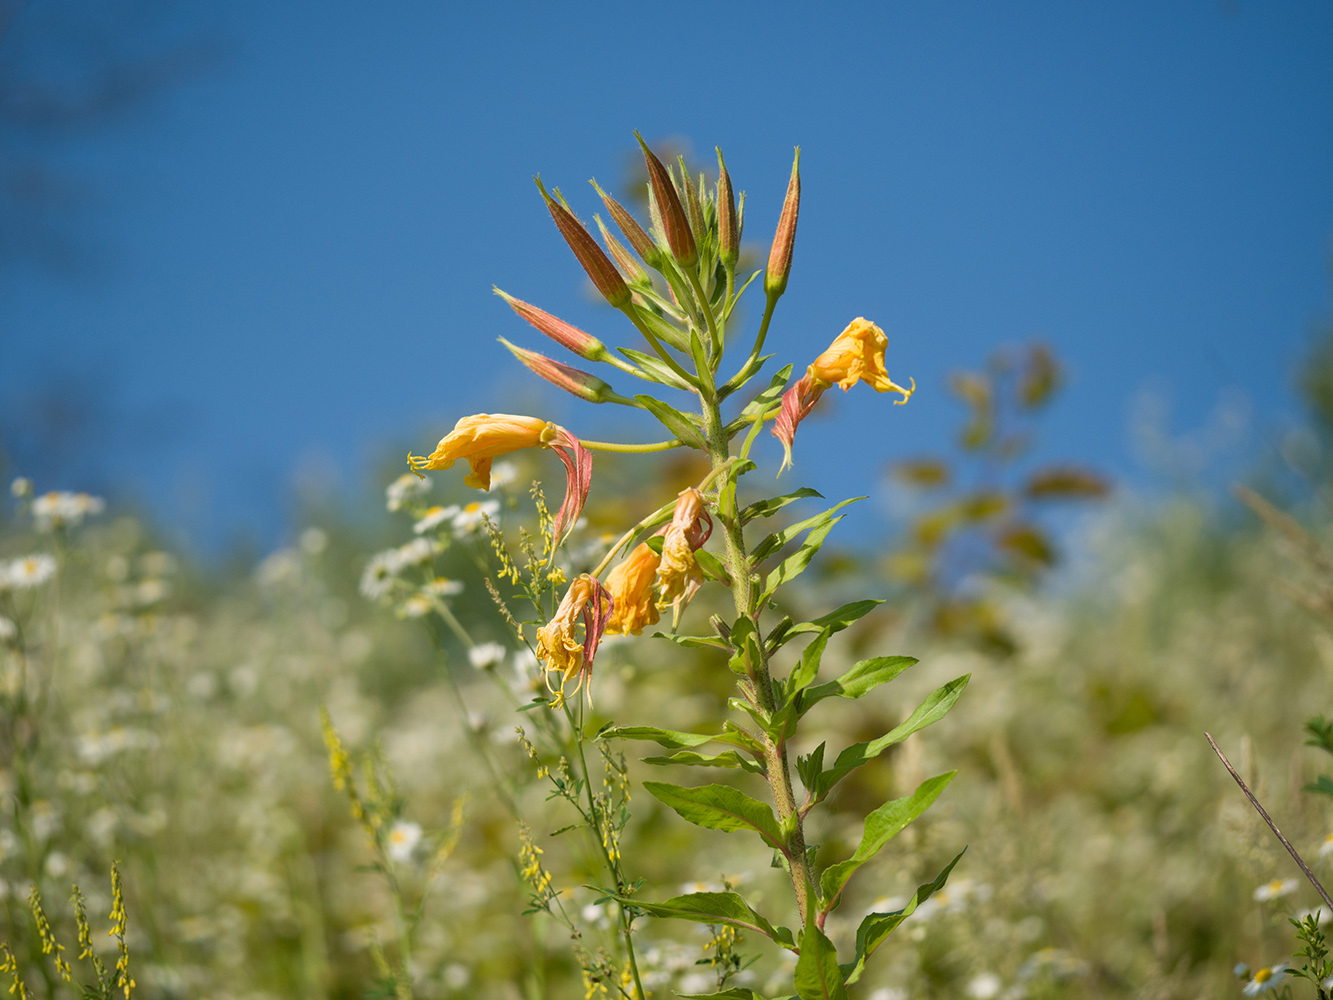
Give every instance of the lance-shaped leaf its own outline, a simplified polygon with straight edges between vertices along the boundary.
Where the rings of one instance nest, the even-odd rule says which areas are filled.
[[[752,773],[764,773],[764,768],[760,763],[742,756],[735,750],[726,751],[713,755],[702,754],[692,750],[685,749],[666,756],[655,756],[642,758],[643,762],[656,765],[681,765],[704,766],[744,769]]]
[[[758,601],[759,606],[764,606],[778,588],[802,573],[819,550],[827,536],[843,517],[839,516],[811,530],[796,552],[781,562],[766,578],[764,590]]]
[[[764,560],[792,542],[804,532],[820,528],[828,523],[839,509],[866,497],[854,497],[843,501],[831,508],[811,517],[768,535],[757,544],[752,551],[751,558],[752,563],[757,566]]]
[[[684,333],[677,327],[649,308],[642,308],[634,307],[635,314],[644,325],[659,339],[679,350],[684,351],[688,349],[688,342]]]
[[[724,925],[762,934],[788,949],[795,950],[795,942],[791,931],[784,927],[775,927],[737,894],[732,892],[698,892],[674,897],[659,903],[646,902],[636,897],[625,896],[607,891],[606,895],[655,917],[681,919],[716,925]]]
[[[951,871],[966,851],[965,847],[945,867],[933,881],[919,887],[903,909],[892,913],[872,913],[866,916],[858,928],[856,946],[855,960],[842,968],[846,984],[851,985],[858,981],[864,970],[866,961],[888,936],[896,928],[933,894],[943,888]]]
[[[940,719],[951,709],[970,679],[970,675],[964,675],[951,681],[932,692],[902,724],[887,734],[875,740],[855,744],[844,749],[829,769],[815,779],[815,800],[821,800],[843,777],[876,757],[886,749]]]
[[[786,682],[786,696],[790,699],[797,695],[814,680],[818,673],[823,653],[832,633],[830,629],[825,629],[807,646],[797,664],[793,669]]]
[[[903,656],[877,657],[857,662],[847,673],[837,679],[800,692],[798,699],[798,714],[802,715],[820,701],[828,697],[859,698],[880,685],[892,680],[906,669],[918,662],[915,658]]]
[[[769,1000],[762,995],[750,989],[741,987],[732,987],[720,992],[705,994],[676,994],[683,1000]],[[774,1000],[798,1000],[793,996],[785,996],[771,999]]]
[[[800,937],[800,952],[795,971],[794,980],[800,1000],[846,1000],[848,996],[834,946],[824,933],[811,921]]]
[[[616,350],[657,382],[682,391],[690,391],[691,386],[679,376],[659,358],[644,353],[633,349],[620,347]]]
[[[638,402],[664,425],[674,436],[687,445],[701,449],[706,447],[701,433],[687,416],[664,402],[646,394],[638,394],[634,398]]]
[[[832,910],[838,901],[845,885],[855,871],[874,857],[885,844],[928,808],[955,776],[956,770],[926,780],[909,796],[890,801],[872,812],[865,820],[862,840],[852,857],[825,869],[820,878],[820,894],[825,912]]]
[[[728,732],[717,734],[704,734],[667,730],[654,727],[639,726],[641,727],[615,727],[607,729],[598,734],[598,739],[629,739],[651,741],[670,749],[686,749],[713,742],[749,749],[751,744],[737,734]]]
[[[644,782],[644,788],[687,820],[705,828],[729,832],[749,830],[759,834],[769,846],[786,854],[786,843],[776,818],[769,806],[729,786],[711,784],[691,788],[658,782]]]
[[[768,411],[770,407],[780,399],[792,372],[793,365],[785,366],[772,377],[769,386],[761,392],[745,406],[738,417],[729,424],[727,430],[729,435],[735,433]]]
[[[695,648],[704,647],[717,649],[729,652],[730,647],[724,640],[717,636],[697,636],[668,633],[658,631],[651,634],[653,638],[665,638],[687,648]]]
[[[776,640],[777,644],[774,648],[778,648],[799,635],[811,633],[818,633],[826,629],[832,634],[849,627],[884,601],[874,599],[867,599],[846,604],[825,615],[810,622],[799,623],[790,627]]]
[[[740,521],[743,525],[759,517],[769,517],[789,504],[805,498],[823,498],[822,494],[811,488],[803,487],[791,493],[754,502],[741,510],[738,516]]]

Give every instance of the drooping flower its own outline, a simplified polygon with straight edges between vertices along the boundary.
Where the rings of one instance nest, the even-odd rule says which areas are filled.
[[[837,383],[845,392],[858,382],[865,382],[878,392],[896,391],[904,397],[896,403],[905,403],[915,391],[914,379],[910,388],[904,388],[890,380],[883,361],[888,339],[880,328],[862,317],[857,317],[807,369],[806,375],[783,395],[780,411],[772,432],[783,443],[785,455],[782,470],[791,464],[791,448],[798,425],[811,411],[825,390]]]
[[[556,452],[566,469],[567,479],[565,499],[555,518],[554,529],[557,541],[577,520],[587,496],[591,481],[591,453],[565,428],[539,418],[507,414],[476,414],[460,419],[450,433],[440,440],[434,451],[424,458],[409,455],[409,463],[414,470],[431,469],[449,469],[460,457],[468,460],[472,471],[464,479],[466,485],[489,491],[492,460],[496,457],[530,447],[548,448]]]
[[[577,677],[574,692],[583,688],[590,674],[593,661],[612,609],[612,599],[606,588],[593,576],[583,573],[573,581],[550,622],[537,630],[537,655],[548,674],[548,687],[557,693],[555,705],[563,704],[566,685]],[[584,637],[581,642],[575,636],[576,621],[582,617]],[[552,687],[551,673],[560,673],[559,687]]]
[[[646,626],[654,624],[660,619],[653,592],[653,586],[661,558],[647,543],[641,543],[608,574],[605,585],[612,598],[613,609],[608,621],[606,630],[608,634],[638,634]]]
[[[665,531],[658,577],[660,588],[659,607],[673,606],[673,620],[678,621],[680,615],[702,585],[702,574],[694,554],[704,543],[712,532],[712,520],[704,507],[702,495],[692,487],[680,492],[672,520]]]

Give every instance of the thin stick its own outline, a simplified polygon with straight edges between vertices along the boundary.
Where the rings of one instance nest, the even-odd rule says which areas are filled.
[[[1282,833],[1220,749],[1209,733],[1205,732],[1205,736],[1215,752],[1247,798],[1301,869],[1333,913],[1333,902],[1328,893],[1288,840]]]

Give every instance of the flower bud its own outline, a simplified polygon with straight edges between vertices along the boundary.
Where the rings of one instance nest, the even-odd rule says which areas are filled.
[[[674,185],[665,167],[646,145],[640,134],[636,132],[635,136],[642,149],[655,201],[661,215],[663,232],[673,257],[683,267],[692,267],[697,261],[697,249],[689,223]]]
[[[495,294],[501,297],[520,317],[567,349],[587,360],[602,361],[609,357],[610,353],[601,341],[568,323],[538,308],[511,296],[498,288],[494,288]]]
[[[651,287],[651,278],[629,251],[622,245],[608,229],[602,221],[598,214],[594,218],[607,248],[621,271],[627,276],[630,284]]]
[[[769,257],[765,278],[765,293],[770,296],[780,296],[785,290],[790,273],[800,199],[799,158],[799,147],[797,147],[786,197]]]
[[[630,291],[621,274],[583,226],[570,212],[547,193],[538,176],[536,182],[555,223],[596,287],[613,307],[622,308],[630,302]]]
[[[699,197],[698,190],[691,180],[683,156],[678,156],[681,182],[680,189],[691,230],[697,246],[703,242],[705,232],[702,208]]]
[[[630,244],[648,266],[656,268],[661,264],[662,251],[649,235],[625,208],[612,197],[600,188],[596,181],[592,179],[591,184],[603,200],[608,210]]]
[[[719,251],[720,258],[725,266],[734,268],[739,258],[740,236],[735,199],[730,177],[725,165],[720,149],[716,147],[719,169],[716,200],[718,219]]]
[[[600,403],[620,398],[608,384],[591,374],[563,364],[538,353],[521,348],[502,338],[498,338],[525,366],[545,380],[589,402]]]

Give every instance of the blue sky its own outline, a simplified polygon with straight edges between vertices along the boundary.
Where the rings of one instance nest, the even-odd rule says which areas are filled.
[[[1333,197],[1333,5],[1193,2],[840,4],[819,15],[808,3],[620,5],[248,3],[198,13],[198,32],[225,38],[225,58],[114,129],[64,140],[46,154],[99,191],[82,225],[107,265],[73,275],[11,265],[0,271],[0,396],[19,401],[36,386],[67,378],[98,386],[131,434],[107,421],[87,444],[97,461],[40,487],[82,487],[94,467],[196,541],[213,545],[239,531],[279,538],[300,476],[333,477],[336,490],[359,490],[388,449],[426,448],[461,415],[478,411],[543,412],[591,438],[653,439],[652,425],[541,390],[494,339],[547,350],[490,292],[493,283],[618,345],[641,346],[623,321],[598,304],[543,208],[530,177],[560,186],[585,219],[598,209],[586,179],[619,185],[637,128],[651,141],[681,136],[702,160],[721,144],[737,187],[747,192],[746,239],[766,249],[798,143],[804,190],[793,277],[769,338],[782,363],[806,364],[855,315],[870,317],[890,334],[889,373],[922,389],[905,408],[865,390],[838,398],[837,418],[803,426],[793,478],[831,495],[866,492],[890,459],[944,447],[958,422],[943,380],[1003,343],[1042,337],[1069,365],[1070,385],[1045,426],[1043,454],[1091,462],[1129,480],[1142,475],[1129,434],[1131,402],[1148,390],[1170,400],[1173,428],[1205,425],[1221,399],[1245,397],[1264,426],[1283,427],[1296,411],[1290,376],[1313,330],[1329,316]]]

